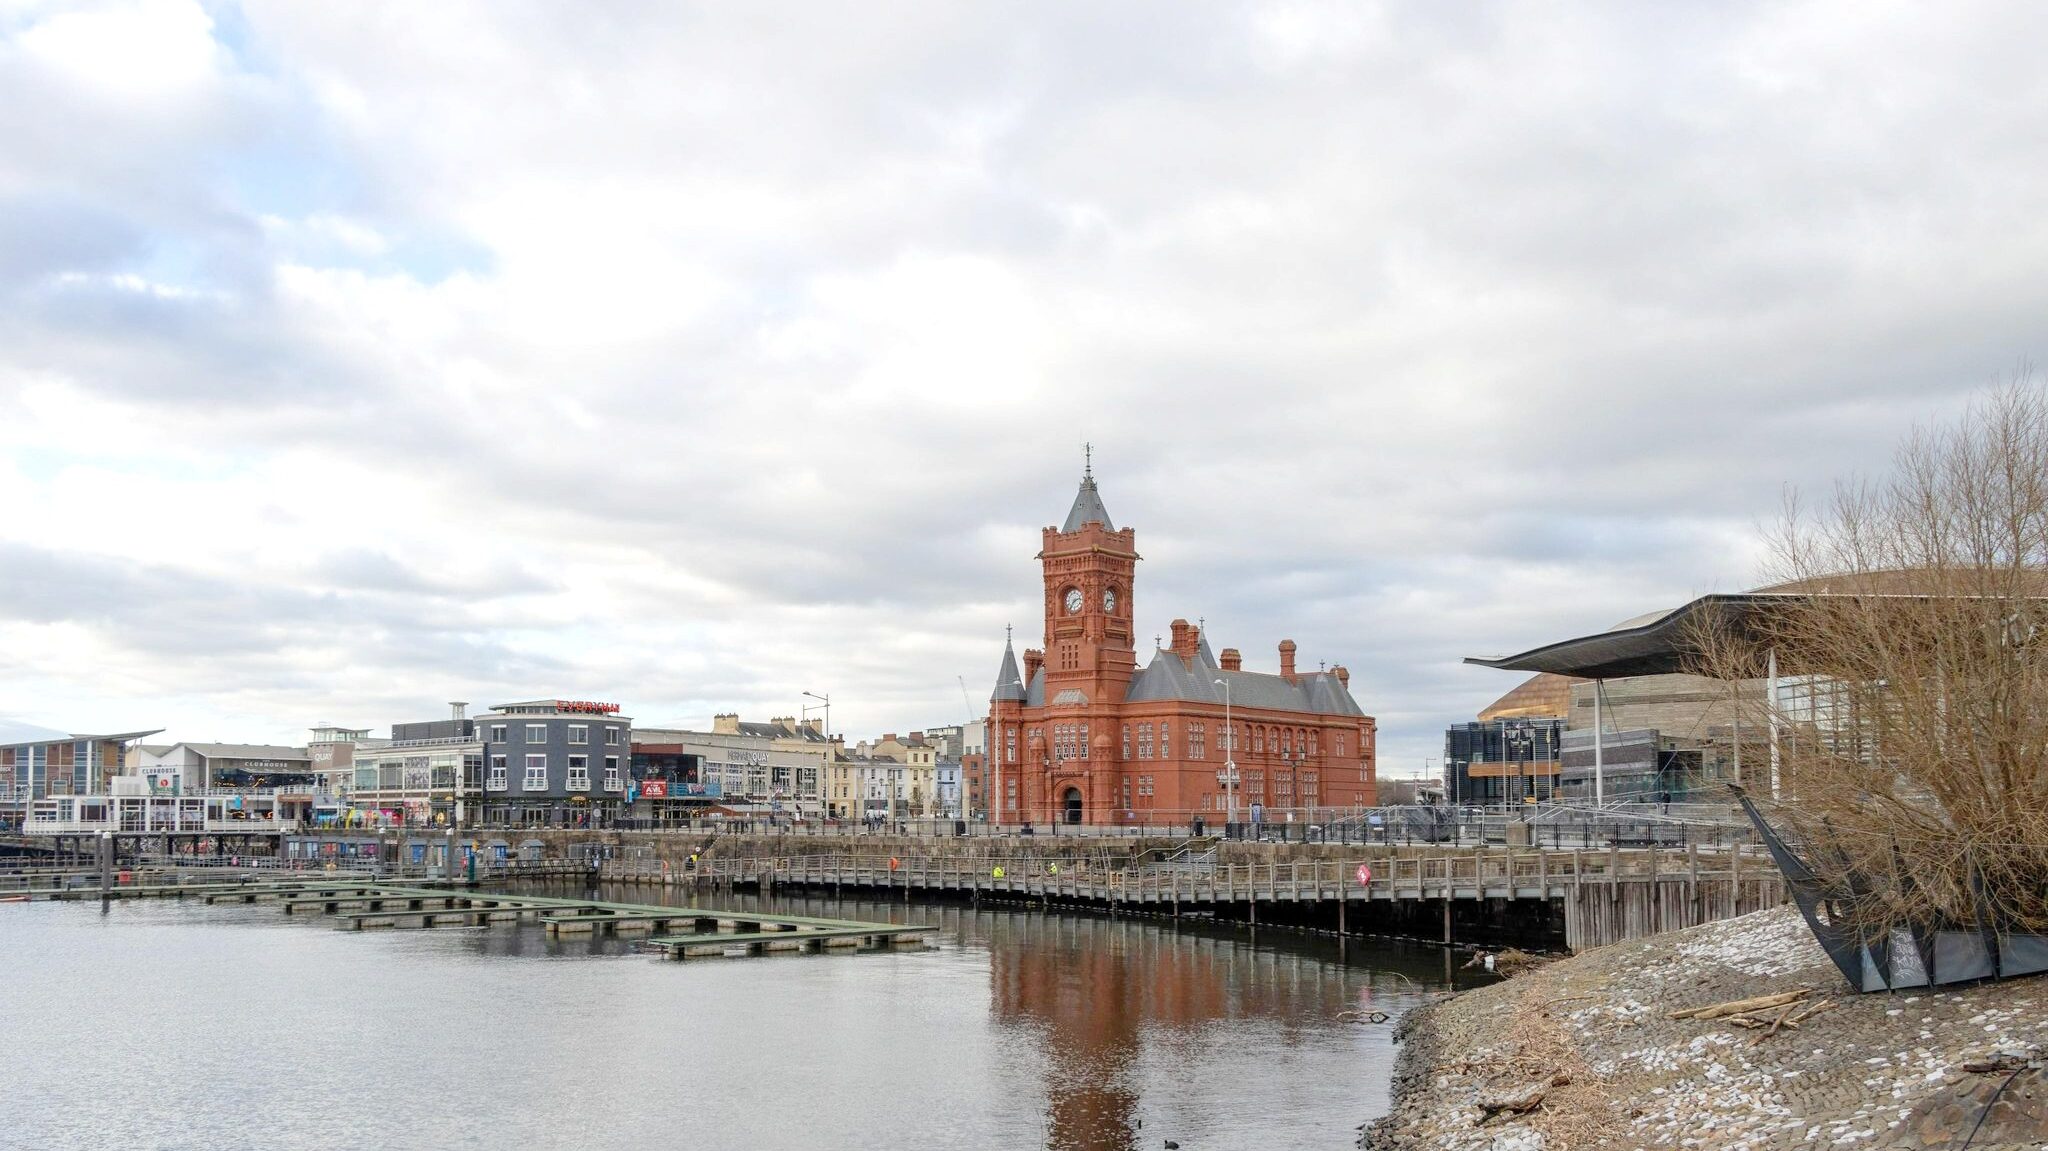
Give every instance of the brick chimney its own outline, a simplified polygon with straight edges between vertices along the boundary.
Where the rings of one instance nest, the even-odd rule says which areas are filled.
[[[1024,681],[1027,688],[1044,664],[1044,651],[1037,649],[1026,649],[1024,653]]]
[[[1290,639],[1284,639],[1279,643],[1280,673],[1281,677],[1291,683],[1296,681],[1295,659],[1296,643]]]
[[[1220,669],[1233,672],[1241,670],[1241,654],[1237,648],[1224,648],[1220,654]]]
[[[1170,651],[1186,660],[1192,660],[1198,650],[1200,635],[1199,630],[1184,619],[1174,619],[1170,626],[1171,638]]]
[[[1341,685],[1348,689],[1349,676],[1348,669],[1342,665],[1336,665],[1332,670]]]
[[[713,734],[739,734],[739,718],[737,713],[722,713],[713,716]]]

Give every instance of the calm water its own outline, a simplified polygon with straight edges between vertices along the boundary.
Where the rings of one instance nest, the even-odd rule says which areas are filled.
[[[1340,1010],[1405,1012],[1446,983],[1445,955],[1437,948],[1336,942],[1271,931],[1260,934],[1012,911],[784,898],[779,910],[942,925],[934,951],[664,962],[612,941],[550,941],[534,926],[343,933],[321,918],[287,919],[276,908],[157,903],[0,905],[0,1035],[8,1044],[8,1088],[0,1093],[0,1145],[39,1148],[1063,1148],[1234,1148],[1351,1147],[1355,1125],[1385,1109],[1391,1028],[1337,1022]],[[661,902],[653,888],[608,892],[624,901]]]

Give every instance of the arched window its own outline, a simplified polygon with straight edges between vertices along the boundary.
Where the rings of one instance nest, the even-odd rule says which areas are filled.
[[[1170,743],[1171,745],[1170,726],[1168,722],[1162,721],[1159,730],[1159,748],[1158,757],[1162,759],[1171,758]]]
[[[1133,756],[1132,733],[1130,725],[1126,724],[1122,728],[1122,746],[1123,758],[1129,761]]]
[[[1266,729],[1262,727],[1258,727],[1253,729],[1253,751],[1256,753],[1263,753],[1265,749],[1265,737]]]

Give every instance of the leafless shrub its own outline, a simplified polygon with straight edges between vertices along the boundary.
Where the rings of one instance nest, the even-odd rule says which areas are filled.
[[[1814,705],[1792,709],[1756,694],[1743,721],[1759,730],[1775,719],[1784,801],[1775,806],[1775,821],[1790,828],[1824,879],[1860,885],[1841,910],[1862,926],[1987,922],[2007,930],[2048,931],[2048,392],[2024,380],[1989,394],[1952,426],[1918,431],[1900,447],[1890,478],[1839,484],[1826,506],[1810,511],[1791,496],[1769,542],[1770,565],[1783,597],[1761,609],[1704,621],[1690,636],[1698,671],[1731,681],[1759,678],[1771,656]]]

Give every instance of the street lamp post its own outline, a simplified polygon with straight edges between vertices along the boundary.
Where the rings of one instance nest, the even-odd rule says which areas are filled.
[[[1230,683],[1219,678],[1213,681],[1223,687],[1226,695],[1225,738],[1226,761],[1224,771],[1224,782],[1226,790],[1226,837],[1236,822],[1235,790],[1236,770],[1234,759],[1234,727],[1232,723],[1232,692]]]
[[[829,694],[821,694],[804,691],[802,695],[809,698],[820,700],[823,706],[825,725],[825,737],[828,744],[831,738],[830,708],[831,704]],[[806,712],[811,709],[807,707]]]
[[[835,761],[831,743],[830,700],[829,693],[821,694],[804,691],[800,695],[821,701],[825,724],[825,746],[821,754],[821,765],[819,777],[820,812],[829,812],[829,801],[827,794],[830,784],[829,780],[830,768]],[[809,705],[802,705],[800,721],[807,723],[808,712],[815,709]],[[797,808],[801,813],[800,791]]]

